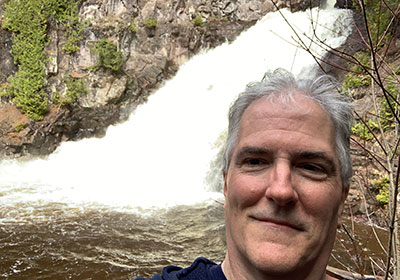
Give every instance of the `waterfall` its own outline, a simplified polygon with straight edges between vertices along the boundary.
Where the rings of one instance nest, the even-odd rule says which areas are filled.
[[[291,71],[296,74],[303,73],[315,65],[313,58],[306,52],[296,46],[296,37],[280,13],[268,13],[255,25],[244,32],[232,43],[226,43],[216,48],[197,55],[182,66],[174,78],[166,82],[162,88],[150,96],[147,103],[138,107],[127,122],[108,128],[105,138],[84,139],[80,141],[63,143],[54,153],[46,158],[27,161],[5,160],[0,163],[0,205],[7,206],[58,203],[80,207],[100,206],[127,209],[154,207],[164,207],[180,204],[189,204],[221,198],[221,194],[207,190],[204,181],[212,160],[216,157],[227,125],[227,114],[229,106],[237,94],[243,90],[248,82],[260,80],[265,72],[280,67]],[[284,16],[312,50],[318,53],[324,52],[317,45],[310,43],[304,34],[312,36],[313,30],[310,19],[314,18],[314,27],[320,39],[325,40],[326,44],[335,47],[340,46],[350,33],[351,15],[349,11],[332,9],[322,11],[316,8],[305,12],[290,13],[287,9],[281,11]]]
[[[329,8],[334,8],[334,4],[335,5],[337,0],[327,0],[326,3],[326,8],[331,9]]]

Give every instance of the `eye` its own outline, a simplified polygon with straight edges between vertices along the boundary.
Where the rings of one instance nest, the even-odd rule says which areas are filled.
[[[263,170],[267,165],[268,167],[268,162],[264,159],[256,157],[248,157],[250,158],[245,158],[241,161],[240,165],[241,169],[248,171],[258,171]]]
[[[255,158],[248,158],[250,159],[245,159],[243,162],[243,164],[247,165],[254,166],[262,164],[262,163],[261,159]]]
[[[324,168],[315,164],[305,163],[306,164],[301,164],[300,167],[306,170],[314,172],[325,172]]]
[[[297,171],[298,169],[301,173],[301,174],[312,179],[318,180],[322,180],[327,178],[328,174],[327,169],[322,165],[314,163],[310,163],[306,162],[307,163],[300,163],[296,165]]]

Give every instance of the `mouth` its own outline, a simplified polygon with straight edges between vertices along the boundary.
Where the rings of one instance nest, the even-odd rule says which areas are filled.
[[[254,217],[254,216],[250,218],[252,218],[255,220],[264,224],[267,226],[279,229],[286,230],[293,230],[302,231],[304,230],[302,226],[298,223],[294,223],[286,220],[280,219],[271,218],[265,217]]]

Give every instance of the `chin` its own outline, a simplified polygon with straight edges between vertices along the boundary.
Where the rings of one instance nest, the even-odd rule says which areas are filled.
[[[312,266],[313,260],[306,255],[306,257],[300,258],[300,256],[304,256],[304,253],[297,251],[293,251],[288,255],[288,248],[277,248],[278,246],[272,246],[275,248],[269,248],[268,250],[264,250],[258,254],[253,256],[248,256],[252,259],[253,265],[259,271],[265,274],[277,276],[284,275],[286,276],[291,275],[296,277],[291,279],[299,278],[298,277],[303,274],[307,274]]]

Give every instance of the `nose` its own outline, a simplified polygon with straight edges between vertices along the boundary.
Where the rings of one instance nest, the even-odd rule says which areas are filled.
[[[283,207],[294,206],[298,200],[298,195],[293,185],[291,171],[291,167],[289,162],[282,161],[274,164],[270,171],[266,189],[265,194],[268,200],[273,201],[277,205]]]

